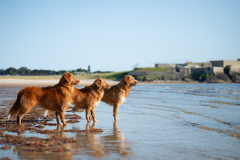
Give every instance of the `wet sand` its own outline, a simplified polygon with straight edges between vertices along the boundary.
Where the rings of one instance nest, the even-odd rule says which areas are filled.
[[[119,121],[115,124],[112,115],[112,107],[102,102],[96,107],[96,118],[100,121],[96,123],[87,123],[84,112],[77,112],[78,115],[84,117],[77,123],[71,123],[65,128],[57,126],[45,126],[44,129],[57,130],[58,132],[50,134],[33,133],[26,131],[22,134],[26,137],[32,137],[34,136],[44,138],[54,135],[60,137],[75,138],[77,142],[63,144],[68,151],[58,153],[54,152],[28,152],[20,150],[14,153],[14,146],[9,150],[0,150],[0,158],[7,157],[14,159],[117,159],[240,159],[240,84],[141,84],[133,88],[125,102],[120,106],[118,114]],[[0,87],[0,106],[3,102],[8,109],[12,105],[4,103],[15,99],[17,92],[23,87]],[[92,128],[100,128],[104,131],[100,133],[90,133],[82,132],[76,133],[63,131],[72,129],[79,130],[88,130]],[[54,119],[48,123],[57,123]],[[15,133],[3,132],[10,134],[18,135]],[[64,114],[72,114],[70,111]],[[0,148],[4,145],[0,144]]]

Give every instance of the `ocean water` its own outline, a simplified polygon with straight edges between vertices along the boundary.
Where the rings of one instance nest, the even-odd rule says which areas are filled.
[[[84,118],[79,123],[71,124],[61,129],[79,129],[100,128],[105,132],[99,133],[62,133],[57,136],[66,137],[74,137],[79,141],[76,143],[70,143],[65,145],[70,151],[62,153],[19,152],[13,155],[13,149],[6,151],[0,150],[0,158],[8,156],[14,159],[112,159],[240,159],[240,84],[141,84],[133,87],[127,99],[120,107],[118,111],[118,117],[121,120],[115,123],[112,114],[112,107],[102,102],[96,108],[96,118],[100,121],[96,123],[87,123],[85,117],[85,113],[77,113]],[[25,133],[24,136],[40,136],[40,134],[35,134]],[[9,93],[7,98],[15,98],[15,95]],[[56,129],[55,125],[44,129]]]

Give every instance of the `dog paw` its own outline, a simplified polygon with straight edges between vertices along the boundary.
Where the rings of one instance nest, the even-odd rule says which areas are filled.
[[[120,119],[118,118],[113,119],[116,121],[120,121]]]
[[[58,125],[63,125],[61,122],[59,123],[56,124]]]
[[[98,122],[100,120],[96,120],[95,118],[94,122]]]

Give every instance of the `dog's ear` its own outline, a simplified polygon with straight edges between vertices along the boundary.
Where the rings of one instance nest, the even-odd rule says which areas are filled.
[[[91,85],[87,85],[83,88],[87,88]]]
[[[101,79],[98,78],[95,82],[95,83],[100,89],[101,85]]]
[[[130,84],[130,80],[129,76],[125,76],[124,79],[125,83],[129,85]]]
[[[69,73],[65,73],[64,76],[64,78],[67,83],[70,83],[71,81],[71,74]]]

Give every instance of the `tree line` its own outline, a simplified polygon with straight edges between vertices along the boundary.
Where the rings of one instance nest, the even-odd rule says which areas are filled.
[[[35,69],[33,70],[29,69],[26,67],[22,67],[18,69],[11,67],[5,70],[3,69],[0,69],[0,75],[19,75],[23,76],[28,75],[61,75],[65,73],[65,72],[69,72],[75,74],[77,74],[77,72],[81,72],[88,73],[88,70],[80,68],[75,70],[61,70],[57,71],[51,70],[45,70],[41,69],[39,70]]]

